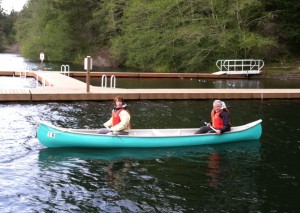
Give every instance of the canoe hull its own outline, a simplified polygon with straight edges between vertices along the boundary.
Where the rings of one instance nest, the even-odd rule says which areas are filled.
[[[131,135],[125,136],[107,135],[103,135],[88,133],[79,133],[74,130],[65,129],[42,123],[38,126],[37,136],[41,144],[47,147],[76,147],[99,148],[142,148],[165,147],[192,146],[198,145],[217,144],[241,141],[258,140],[261,136],[262,133],[261,120],[247,124],[250,126],[238,131],[230,132],[219,135],[215,134],[188,135],[166,136],[168,135],[156,136],[139,136]]]

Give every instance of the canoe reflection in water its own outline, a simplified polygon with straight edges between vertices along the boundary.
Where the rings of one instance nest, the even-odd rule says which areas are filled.
[[[217,152],[215,152],[211,154],[213,155],[208,156],[208,170],[206,173],[206,175],[210,178],[208,182],[208,185],[213,188],[217,188],[218,186],[219,178],[221,171],[220,166],[221,158],[221,154]]]
[[[259,159],[261,144],[259,140],[251,141],[217,145],[164,148],[145,148],[147,149],[136,148],[126,149],[122,148],[114,149],[52,148],[46,148],[39,150],[39,164],[42,174],[48,174],[55,170],[64,171],[67,177],[74,173],[77,175],[67,180],[74,181],[74,178],[92,186],[91,187],[101,188],[106,192],[105,187],[110,188],[114,194],[116,191],[125,193],[133,187],[143,188],[144,183],[162,184],[164,188],[169,184],[178,183],[183,186],[190,184],[203,184],[202,186],[214,189],[227,185],[228,181],[226,178],[230,173],[230,179],[235,171],[237,176],[241,172],[233,168],[240,157],[244,158]],[[190,169],[189,173],[197,174],[198,179],[191,179],[187,178],[187,163]],[[89,179],[92,177],[96,179]]]
[[[117,189],[127,182],[127,180],[129,173],[132,168],[133,164],[130,159],[125,159],[121,161],[113,161],[109,163],[108,168],[107,174],[108,182],[108,186],[113,189]]]

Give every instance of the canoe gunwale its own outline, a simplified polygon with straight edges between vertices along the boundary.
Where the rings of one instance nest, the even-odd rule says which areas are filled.
[[[232,131],[219,135],[215,133],[203,134],[193,134],[199,128],[171,129],[139,129],[131,130],[131,132],[138,132],[142,133],[147,131],[153,133],[153,131],[161,134],[153,135],[154,134],[148,135],[109,135],[97,134],[96,130],[78,129],[72,129],[62,128],[41,122],[37,131],[37,137],[41,144],[49,148],[62,147],[103,148],[143,148],[166,147],[192,146],[199,145],[206,145],[217,144],[241,141],[257,140],[261,137],[262,131],[261,124],[262,120],[257,120],[257,121],[240,126],[232,127]],[[171,135],[170,131],[180,133],[180,131],[186,131],[185,134],[179,135]],[[90,133],[92,131],[95,133]]]
[[[170,138],[174,137],[178,138],[179,137],[184,137],[205,136],[216,135],[216,133],[192,134],[194,133],[188,134],[162,134],[165,132],[177,132],[183,131],[194,132],[198,130],[200,128],[186,128],[178,129],[180,128],[168,129],[131,129],[129,135],[116,135],[98,134],[96,129],[75,129],[58,127],[53,125],[46,122],[40,121],[40,124],[42,124],[53,129],[60,131],[63,133],[77,134],[86,135],[106,137],[111,137],[132,138],[130,137],[137,138],[135,137],[142,138],[162,138],[166,137]],[[233,126],[231,131],[223,133],[224,134],[229,134],[242,132],[253,127],[262,122],[261,118],[259,120],[243,125],[237,126]],[[146,132],[153,133],[151,134],[147,135],[137,134],[133,134],[138,132],[140,131]],[[95,133],[91,133],[91,131],[93,132]]]

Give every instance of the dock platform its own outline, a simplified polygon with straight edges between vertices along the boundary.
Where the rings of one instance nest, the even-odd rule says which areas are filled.
[[[4,102],[7,101],[61,101],[89,101],[112,100],[115,96],[119,95],[123,96],[126,100],[189,100],[212,99],[257,99],[261,100],[268,99],[300,99],[300,89],[202,89],[136,89],[116,88],[89,86],[89,92],[87,92],[87,84],[74,78],[64,75],[57,71],[30,71],[25,75],[38,79],[39,82],[44,82],[46,86],[36,88],[0,89],[0,101]],[[182,76],[192,78],[200,75],[192,73],[161,74],[150,73],[147,77],[165,76],[163,77],[178,76],[176,77]],[[138,74],[130,73],[125,76],[126,73],[118,73],[124,77],[140,77],[144,75],[140,73]],[[6,72],[1,73],[6,76],[13,75],[17,76],[21,73],[15,72],[12,73]],[[85,76],[85,73],[76,72],[78,73],[71,73],[70,76]],[[100,76],[104,73],[91,73],[91,76]],[[115,73],[111,73],[111,72],[106,75],[112,75],[119,76]]]

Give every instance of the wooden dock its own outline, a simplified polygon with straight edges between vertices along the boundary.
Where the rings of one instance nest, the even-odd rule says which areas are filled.
[[[261,100],[268,99],[300,99],[300,89],[201,89],[135,89],[113,88],[109,88],[90,86],[87,93],[87,84],[71,77],[64,75],[59,72],[50,71],[29,71],[26,75],[37,79],[41,82],[46,83],[45,87],[17,89],[0,89],[0,101],[72,101],[108,100],[112,100],[117,95],[121,95],[127,100],[170,100],[215,99],[257,99]],[[158,74],[160,77],[181,76],[192,78],[193,76],[204,77],[194,73],[188,74],[187,73],[181,74],[175,73],[173,74]],[[13,75],[17,76],[21,73],[15,72],[2,72],[0,75]],[[85,76],[85,73],[76,72],[69,75]],[[134,73],[125,76],[126,73],[119,73],[124,77],[133,77]],[[92,73],[91,76],[100,76],[104,73]],[[149,77],[157,77],[152,73],[146,75]],[[144,74],[135,74],[135,77],[140,77],[144,75]],[[107,73],[109,77],[112,73]],[[214,78],[216,76],[209,76]]]

